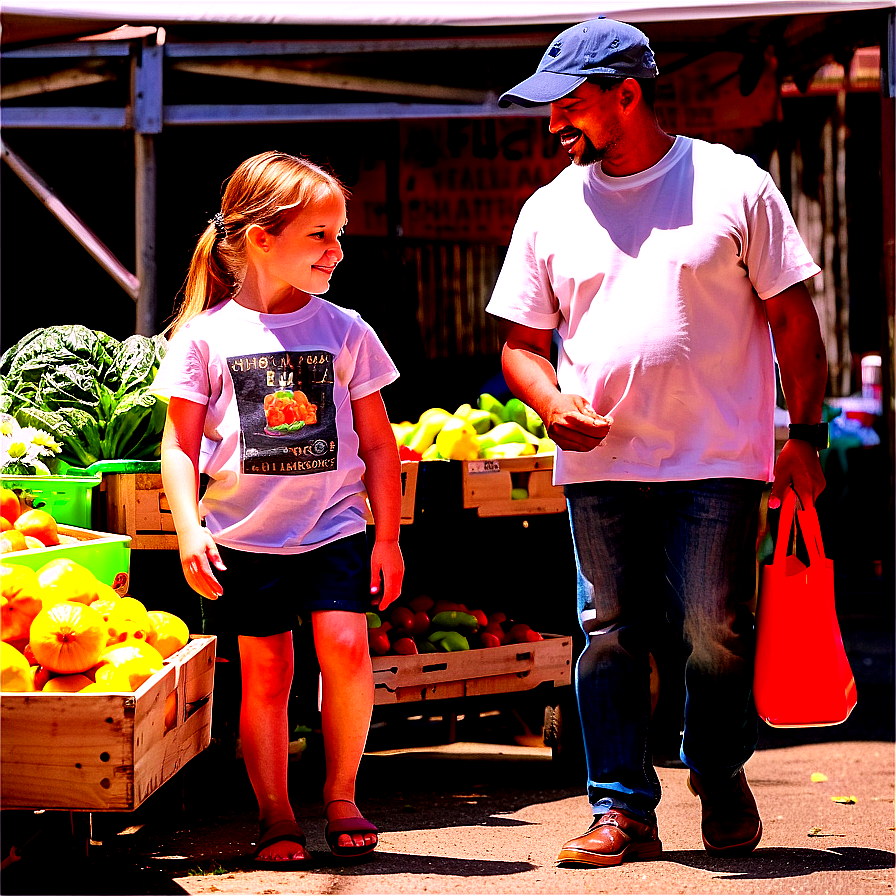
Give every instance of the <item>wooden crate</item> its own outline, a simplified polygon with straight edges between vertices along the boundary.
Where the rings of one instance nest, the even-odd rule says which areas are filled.
[[[542,641],[463,651],[402,656],[387,655],[372,657],[375,691],[375,705],[382,705],[486,695],[530,690],[545,682],[551,682],[556,686],[571,684],[572,636],[545,634]]]
[[[131,536],[131,549],[177,549],[178,545],[173,519],[162,485],[161,473],[105,473],[101,489],[105,492],[106,526],[112,531]]]
[[[106,507],[106,524],[112,531],[131,535],[131,549],[179,549],[172,514],[163,489],[161,474],[155,473],[104,473],[102,489],[105,493]],[[413,523],[419,462],[404,461],[401,466],[401,524]],[[368,523],[372,524],[373,518],[368,505],[366,516]]]
[[[419,461],[401,461],[401,494],[400,523],[404,525],[413,524],[414,516],[419,466]],[[369,525],[373,525],[373,516],[365,494],[365,500],[367,504],[365,517]]]
[[[562,487],[553,485],[552,481],[554,456],[550,454],[538,454],[519,458],[469,461],[462,462],[463,508],[476,508],[478,516],[485,517],[543,514],[566,512],[567,506]],[[527,489],[527,497],[514,500],[512,494],[515,488]]]
[[[3,809],[44,809],[106,811],[129,811],[136,808],[210,743],[216,640],[215,636],[194,636],[184,648],[167,659],[164,668],[133,693],[4,693],[0,698],[2,737],[0,744],[0,803]]]

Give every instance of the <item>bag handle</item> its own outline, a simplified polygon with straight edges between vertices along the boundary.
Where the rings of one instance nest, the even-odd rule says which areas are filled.
[[[796,494],[792,488],[788,488],[783,499],[779,520],[778,535],[773,558],[775,564],[783,563],[786,555],[795,513],[797,517],[798,527],[802,533],[809,557],[810,565],[824,563],[824,551],[819,522],[814,504],[807,508],[796,510]]]
[[[810,559],[810,565],[823,564],[825,557],[820,525],[815,507],[813,503],[806,508],[797,510],[797,516]]]

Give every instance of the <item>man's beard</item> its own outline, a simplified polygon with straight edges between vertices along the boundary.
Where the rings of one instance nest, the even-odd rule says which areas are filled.
[[[580,139],[584,146],[584,148],[578,156],[574,156],[572,160],[574,164],[584,167],[593,165],[603,160],[607,153],[607,146],[599,150],[592,141],[582,132]]]
[[[619,142],[618,135],[614,133],[606,138],[602,146],[598,147],[588,138],[584,132],[580,132],[580,141],[584,147],[580,154],[571,156],[572,161],[576,165],[584,167],[591,166],[604,160],[615,148]]]

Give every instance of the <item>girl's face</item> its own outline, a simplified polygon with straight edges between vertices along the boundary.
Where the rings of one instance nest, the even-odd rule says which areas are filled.
[[[341,195],[335,195],[320,203],[303,208],[293,213],[287,225],[277,234],[267,234],[268,238],[265,261],[268,273],[301,291],[313,295],[325,293],[329,288],[331,275],[344,255],[339,240],[347,223],[345,201]]]

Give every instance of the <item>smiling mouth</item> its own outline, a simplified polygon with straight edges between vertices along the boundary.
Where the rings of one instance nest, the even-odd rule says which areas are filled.
[[[313,265],[312,268],[327,274],[332,274],[335,270],[335,265],[331,266]]]
[[[570,128],[562,131],[559,136],[561,145],[564,149],[569,150],[577,143],[582,134],[581,130]]]

